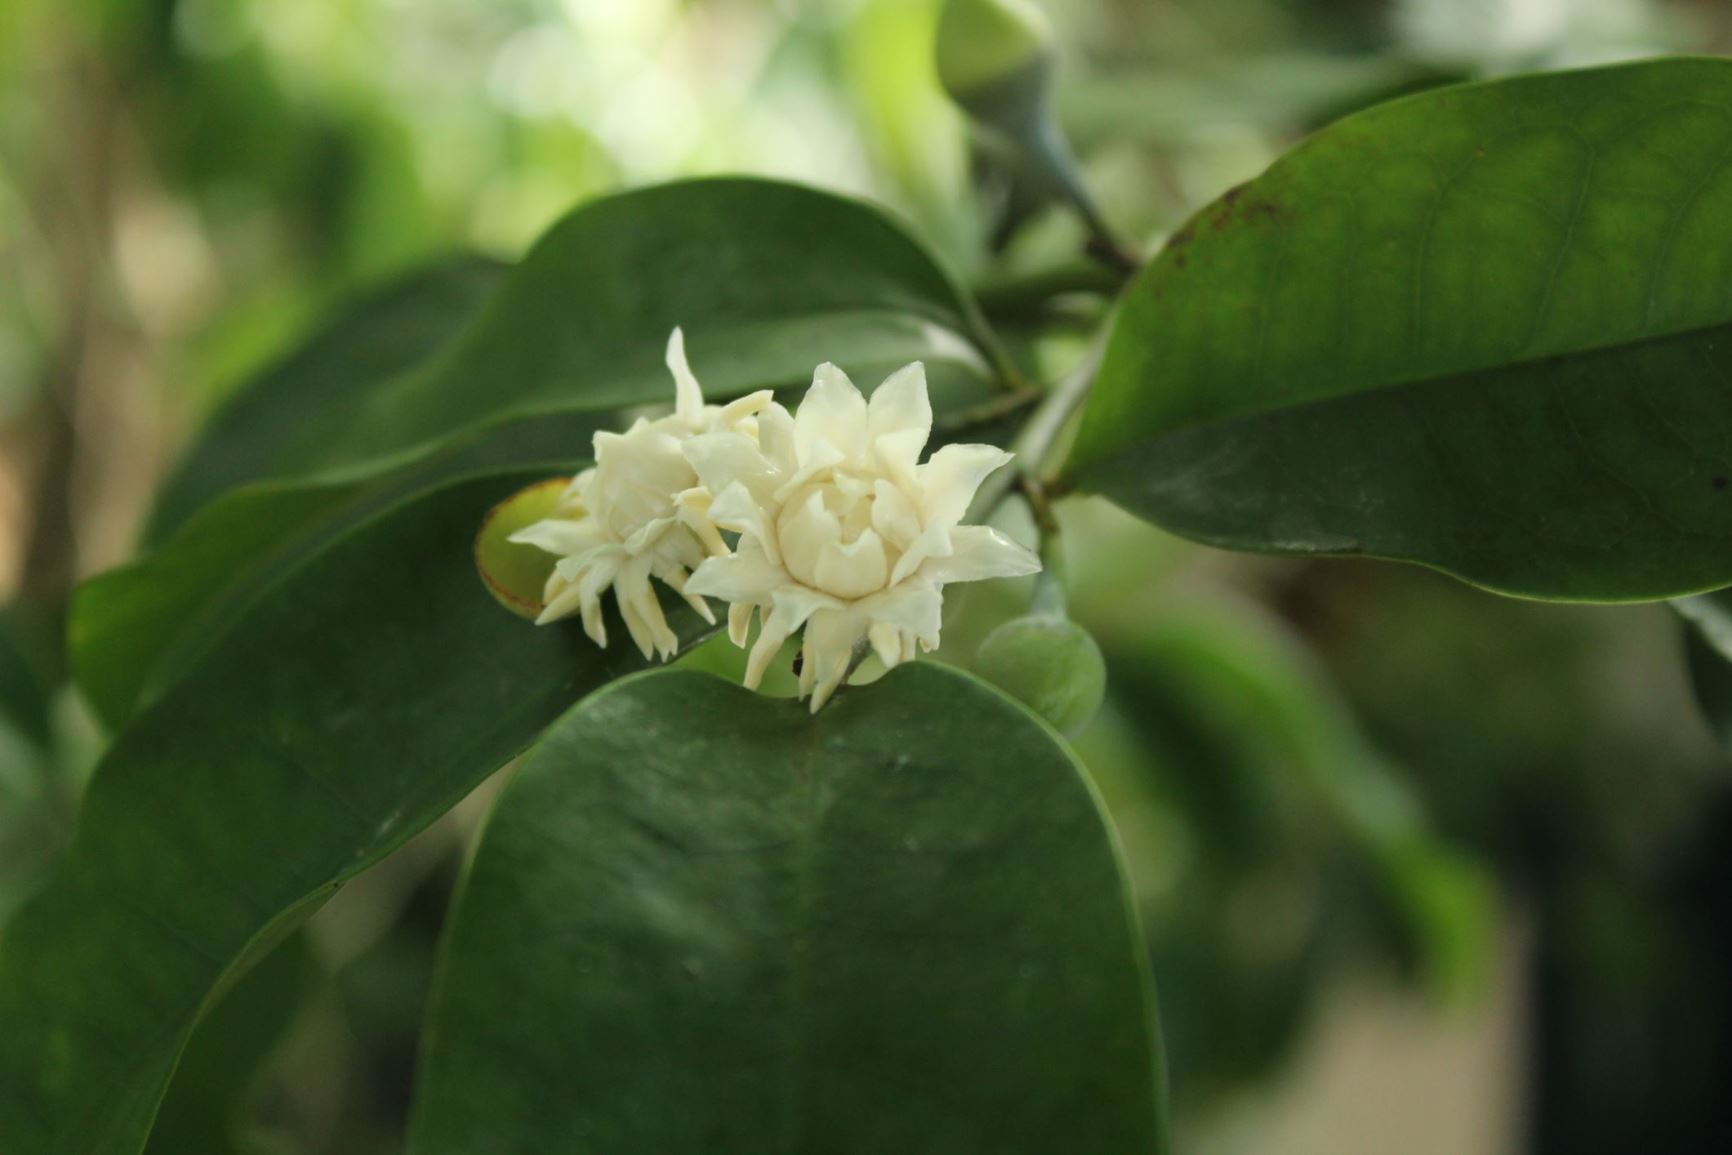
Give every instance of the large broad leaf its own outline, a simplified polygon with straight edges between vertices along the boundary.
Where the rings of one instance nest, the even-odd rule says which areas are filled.
[[[1088,782],[1058,738],[1019,706],[964,674],[924,663],[904,668],[809,717],[799,703],[766,699],[705,675],[675,670],[631,680],[590,698],[544,738],[500,800],[461,894],[427,1028],[411,1150],[420,1155],[569,1151],[712,1155],[939,1153],[1142,1155],[1165,1150],[1151,989],[1112,839]]]
[[[1254,181],[1201,212],[1139,278],[1127,296],[1074,452],[1073,477],[1176,533],[1234,548],[1313,554],[1367,554],[1422,562],[1507,593],[1588,600],[1650,599],[1732,583],[1732,61],[1670,60],[1444,89],[1381,106],[1325,130]]]
[[[672,328],[685,328],[692,362],[711,399],[808,382],[817,363],[834,360],[870,384],[911,360],[925,360],[937,394],[976,399],[990,394],[994,373],[983,346],[987,339],[966,296],[926,249],[880,210],[858,201],[796,185],[753,179],[711,179],[637,190],[584,205],[552,228],[512,272],[472,326],[447,349],[416,369],[369,388],[307,420],[272,468],[277,476],[375,464],[508,418],[558,411],[611,411],[673,399],[663,351]]]
[[[164,663],[171,647],[193,654],[231,622],[259,584],[380,506],[486,466],[544,464],[566,472],[587,454],[592,431],[620,422],[622,409],[673,399],[662,351],[675,324],[687,329],[692,362],[711,399],[808,381],[817,363],[836,360],[870,387],[891,368],[925,358],[938,414],[968,408],[995,390],[975,310],[929,253],[880,212],[860,202],[796,186],[758,180],[707,180],[626,193],[578,209],[546,235],[452,347],[407,373],[389,374],[392,359],[435,348],[440,325],[455,324],[458,293],[434,283],[407,285],[366,305],[246,390],[193,453],[166,495],[157,526],[182,525],[154,554],[81,589],[70,626],[73,663],[80,686],[111,726],[123,722],[150,685],[167,685]],[[183,520],[218,487],[274,478],[236,491]]]
[[[416,833],[526,744],[567,705],[605,681],[642,665],[630,646],[600,651],[569,625],[535,628],[496,606],[473,571],[471,540],[489,506],[540,474],[513,472],[453,484],[386,509],[283,573],[179,681],[121,734],[94,775],[70,852],[52,884],[19,912],[0,941],[0,1132],[7,1155],[136,1152],[192,1024],[216,992],[346,880]],[[686,610],[677,625],[688,638],[699,634]]]
[[[300,347],[243,387],[217,414],[160,490],[146,537],[159,541],[202,506],[228,489],[278,473],[280,459],[305,437],[307,427],[420,362],[459,333],[498,286],[507,268],[502,264],[474,257],[455,260],[408,276],[352,304]]]

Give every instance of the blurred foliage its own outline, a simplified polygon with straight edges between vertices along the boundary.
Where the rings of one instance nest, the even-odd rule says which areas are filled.
[[[998,258],[987,254],[996,201],[971,197],[970,135],[932,76],[936,0],[10,0],[0,26],[0,419],[20,431],[6,463],[31,485],[43,413],[68,408],[85,427],[77,510],[84,530],[138,524],[153,480],[217,402],[309,328],[331,303],[436,256],[470,248],[511,258],[571,204],[622,187],[710,171],[755,171],[867,194],[897,207],[973,281],[1022,364],[1048,376],[1078,352],[1055,319],[1099,317],[1104,286],[1075,262],[1081,233],[1059,214],[1037,215]],[[1221,559],[1089,501],[1063,507],[1076,617],[1100,639],[1113,675],[1108,707],[1079,741],[1131,852],[1179,1081],[1177,1107],[1190,1127],[1278,1072],[1329,984],[1365,970],[1422,977],[1437,996],[1472,997],[1500,914],[1529,918],[1536,930],[1535,1151],[1687,1150],[1715,1125],[1727,1042],[1726,758],[1690,710],[1674,628],[1662,610],[1539,606],[1498,600],[1416,569],[1340,563],[1301,566]],[[1151,245],[1208,198],[1257,172],[1300,134],[1369,102],[1465,76],[1595,62],[1662,50],[1722,51],[1732,40],[1732,15],[1715,0],[1056,0],[1046,4],[1066,49],[1058,106],[1105,213],[1126,236]],[[421,1012],[455,868],[452,832],[442,830],[359,881],[207,1018],[163,1118],[211,1094],[225,1126],[172,1149],[373,1152],[399,1145]],[[0,919],[38,882],[66,840],[93,737],[63,689],[51,628],[20,609],[0,629]],[[991,627],[1027,609],[1027,582],[960,597],[942,657],[965,664]],[[268,1062],[223,1035],[236,1015],[288,1030]],[[1024,307],[1055,280],[1076,285],[1060,316]],[[737,650],[705,647],[691,664],[737,668]],[[20,530],[10,570],[33,564]],[[768,688],[790,693],[786,655]],[[85,569],[102,556],[81,538]]]

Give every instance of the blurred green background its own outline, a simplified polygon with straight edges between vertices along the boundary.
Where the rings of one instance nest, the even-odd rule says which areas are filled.
[[[1674,622],[1661,607],[1596,609],[1504,602],[1414,568],[1238,558],[1189,546],[1087,500],[1064,507],[1077,617],[1096,632],[1113,674],[1108,707],[1079,740],[1129,851],[1161,993],[1186,1152],[1685,1152],[1732,1150],[1732,810],[1725,757],[1694,712]],[[866,195],[896,207],[973,283],[1011,345],[1034,366],[1060,366],[1105,306],[1083,292],[1060,308],[1030,308],[1029,285],[1089,281],[1072,221],[1036,215],[995,252],[997,186],[933,77],[934,0],[0,0],[0,599],[11,604],[0,630],[0,918],[42,877],[70,832],[80,782],[104,741],[59,676],[55,621],[75,580],[126,559],[158,478],[221,400],[344,300],[416,265],[467,249],[511,259],[572,204],[623,187],[707,172],[765,173]],[[1123,234],[1150,246],[1211,197],[1254,174],[1311,127],[1406,90],[1477,76],[1732,46],[1732,5],[1712,0],[1050,0],[1065,46],[1060,111],[1106,213]],[[153,1150],[367,1153],[399,1148],[422,1004],[446,900],[482,796],[352,886],[206,1022],[171,1094]],[[972,593],[946,634],[945,659],[965,662],[990,625],[1021,610],[1016,589]]]

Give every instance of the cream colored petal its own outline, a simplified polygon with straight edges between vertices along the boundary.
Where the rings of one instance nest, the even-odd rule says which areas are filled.
[[[684,457],[694,471],[700,483],[712,493],[719,493],[734,483],[771,475],[775,472],[754,441],[744,433],[731,430],[698,435],[687,440],[682,445]]]
[[[770,390],[761,390],[733,400],[722,407],[716,413],[717,427],[724,430],[731,430],[750,417],[758,413],[774,402],[774,393]]]
[[[993,528],[985,526],[957,526],[950,534],[952,552],[949,557],[928,559],[918,570],[918,577],[938,584],[1020,576],[1039,572],[1042,567],[1038,556],[1032,551]]]
[[[818,552],[816,563],[816,584],[826,592],[843,599],[861,598],[883,589],[889,576],[889,564],[883,542],[875,531],[867,529],[851,543],[827,543]]]
[[[683,331],[677,326],[671,333],[666,350],[666,364],[675,380],[676,396],[675,415],[688,427],[697,428],[702,419],[704,406],[701,388],[687,361]]]
[[[772,563],[759,549],[745,546],[733,554],[709,558],[687,580],[686,591],[695,595],[718,598],[726,602],[753,605],[768,604],[775,590],[790,583],[791,579],[781,567]]]
[[[930,433],[933,418],[923,363],[916,361],[891,374],[873,393],[868,404],[868,426],[871,437],[907,431],[920,431],[923,435]]]
[[[770,495],[772,502],[784,502],[797,490],[831,470],[844,461],[843,451],[826,440],[818,440],[802,448],[799,468],[791,473],[778,474],[779,482]]]
[[[773,512],[767,512],[754,495],[741,483],[737,483],[720,492],[711,502],[709,516],[716,526],[741,534],[741,541],[754,541],[774,564],[782,564],[778,535],[775,529]]]
[[[675,501],[678,519],[697,539],[704,553],[713,556],[725,554],[728,550],[726,545],[710,515],[712,500],[711,491],[700,486],[680,492]]]
[[[556,556],[567,557],[584,553],[604,543],[605,537],[600,527],[590,519],[569,519],[557,518],[538,521],[510,535],[507,540],[513,543],[533,546]]]
[[[868,637],[874,651],[887,669],[892,668],[900,663],[903,649],[902,632],[888,622],[875,621],[868,627]]]
[[[924,523],[928,526],[954,526],[961,520],[980,485],[987,476],[1013,459],[1012,455],[994,446],[973,444],[958,444],[942,447],[918,470]]]
[[[773,611],[784,624],[786,631],[790,633],[799,628],[815,613],[825,610],[839,610],[844,608],[844,603],[821,592],[799,585],[788,585],[775,590],[771,599]]]
[[[544,625],[563,619],[580,610],[583,592],[581,586],[565,582],[556,593],[546,598],[546,604],[536,619],[535,624]],[[605,638],[599,644],[605,646]]]
[[[791,509],[784,509],[776,524],[776,531],[784,565],[796,579],[816,583],[819,559],[826,546],[835,546],[841,543],[841,527],[837,517],[826,508],[822,494],[814,489],[803,504]]]
[[[891,586],[897,585],[916,572],[932,558],[948,556],[952,549],[950,539],[953,531],[950,527],[935,523],[924,528],[916,539],[906,548],[894,567],[889,580]]]
[[[717,622],[714,613],[706,600],[686,589],[691,575],[685,568],[676,566],[655,570],[654,574],[678,593],[687,604],[691,606],[707,624],[713,625]]]
[[[748,602],[736,602],[729,605],[728,612],[728,634],[731,642],[742,649],[746,643],[752,619],[757,607]]]
[[[761,452],[774,470],[783,475],[790,475],[799,469],[795,446],[794,419],[787,409],[778,403],[771,402],[757,414],[757,439]]]
[[[937,587],[918,579],[905,582],[857,603],[855,609],[873,622],[886,624],[922,640],[928,640],[936,646],[942,623],[942,593]]]
[[[900,551],[906,550],[921,532],[920,514],[918,508],[902,489],[886,480],[880,479],[875,482],[872,515],[872,526],[885,542]]]
[[[769,665],[779,651],[783,643],[795,628],[786,624],[782,616],[773,609],[767,613],[760,613],[760,627],[759,636],[749,655],[743,683],[749,690],[758,688]]]
[[[867,443],[867,402],[845,373],[834,364],[824,363],[816,369],[812,385],[802,400],[794,417],[794,428],[797,454],[803,466],[807,462],[809,450],[820,442],[827,442],[850,458],[859,458]]]
[[[868,434],[881,467],[898,480],[911,481],[920,456],[930,435],[933,419],[923,364],[915,362],[892,374],[875,390],[869,401]]]
[[[803,655],[804,665],[812,670],[811,712],[816,713],[842,684],[847,674],[855,644],[867,635],[866,622],[861,616],[846,608],[820,610],[812,615],[805,628]]]
[[[633,556],[649,552],[664,534],[678,526],[678,514],[651,519],[643,523],[639,527],[623,544],[626,551]]]

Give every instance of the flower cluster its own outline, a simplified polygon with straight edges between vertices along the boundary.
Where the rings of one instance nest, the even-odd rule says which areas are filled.
[[[916,362],[891,375],[868,400],[834,364],[819,365],[810,389],[794,414],[762,391],[720,407],[705,405],[676,329],[667,349],[678,397],[674,415],[594,437],[596,466],[571,482],[555,518],[536,523],[512,537],[561,557],[547,587],[542,623],[581,612],[589,637],[606,645],[598,598],[611,585],[629,632],[646,657],[657,651],[665,661],[678,646],[648,579],[660,579],[712,622],[705,596],[729,602],[729,637],[744,648],[754,616],[760,628],[748,662],[746,685],[755,688],[785,639],[804,629],[800,688],[815,713],[844,681],[863,642],[890,668],[938,645],[944,584],[1033,573],[1040,564],[1030,551],[989,527],[960,524],[981,482],[1011,457],[987,445],[949,445],[920,461],[933,424],[924,371]]]

